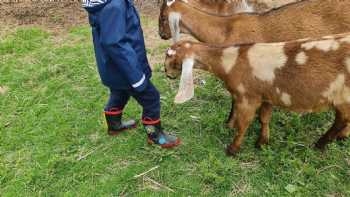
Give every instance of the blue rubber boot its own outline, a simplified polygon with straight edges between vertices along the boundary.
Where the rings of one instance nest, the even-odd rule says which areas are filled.
[[[114,108],[104,112],[108,128],[108,134],[112,136],[117,135],[124,131],[129,129],[136,128],[136,121],[134,120],[122,121],[122,110],[118,110],[117,108]]]
[[[177,146],[181,144],[181,140],[174,135],[171,135],[164,131],[163,130],[161,126],[160,120],[155,120],[157,121],[143,119],[144,128],[147,134],[148,138],[148,143],[150,144],[154,144],[158,145],[163,148],[172,148]]]

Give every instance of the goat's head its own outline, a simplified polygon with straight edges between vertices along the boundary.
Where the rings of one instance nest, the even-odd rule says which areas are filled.
[[[168,78],[175,79],[181,74],[183,63],[186,59],[193,59],[193,42],[189,41],[181,41],[174,44],[169,48],[168,48],[166,52],[165,65],[165,71]]]
[[[161,38],[165,40],[169,40],[170,38],[174,38],[174,42],[178,41],[180,32],[180,26],[179,28],[180,20],[180,16],[178,13],[172,12],[171,11],[172,8],[174,3],[180,0],[163,0],[163,1],[162,5],[160,9],[159,24],[159,34]]]
[[[166,53],[165,66],[165,70],[166,74],[169,78],[174,79],[178,77],[181,73],[180,83],[178,92],[175,98],[175,103],[182,103],[187,101],[192,98],[194,94],[193,74],[194,61],[194,57],[192,45],[192,42],[188,41],[183,41],[175,44],[168,49]]]

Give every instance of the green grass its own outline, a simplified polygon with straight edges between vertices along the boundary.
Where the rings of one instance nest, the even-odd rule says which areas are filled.
[[[153,81],[161,93],[163,123],[166,128],[177,133],[183,140],[183,145],[174,150],[164,150],[146,144],[145,135],[140,127],[117,137],[107,137],[102,109],[108,97],[108,90],[101,85],[96,69],[89,27],[83,26],[74,28],[60,37],[38,28],[19,28],[0,39],[0,86],[8,86],[8,92],[0,97],[0,196],[195,196],[350,196],[350,140],[330,144],[324,154],[313,149],[312,145],[327,129],[332,123],[334,116],[333,112],[303,115],[275,110],[271,124],[271,144],[262,150],[254,149],[254,143],[257,138],[259,126],[256,120],[250,128],[241,151],[236,158],[227,157],[224,153],[225,146],[231,142],[234,132],[226,128],[223,123],[230,108],[230,100],[219,81],[208,76],[206,85],[196,88],[196,98],[183,105],[172,104],[178,82],[166,79],[159,66],[155,69]],[[126,117],[140,117],[141,109],[133,99],[126,108]],[[162,53],[166,45],[162,44],[157,48],[149,49],[151,55]],[[143,177],[133,177],[156,166],[160,166]],[[163,186],[171,188],[173,192]]]

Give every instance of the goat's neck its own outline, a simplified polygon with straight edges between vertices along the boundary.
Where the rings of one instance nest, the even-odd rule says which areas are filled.
[[[203,42],[207,42],[208,40],[209,35],[222,35],[223,29],[222,25],[222,21],[217,20],[215,16],[210,20],[207,20],[207,18],[205,14],[200,12],[196,9],[191,7],[184,3],[179,2],[177,7],[176,12],[180,13],[181,17],[180,24],[182,33],[186,33],[190,34],[194,37],[199,41]],[[209,42],[211,42],[216,40],[212,40]]]
[[[194,68],[199,69],[210,72],[222,80],[226,82],[228,75],[222,63],[222,58],[221,60],[222,54],[222,49],[218,48],[213,48],[205,46],[197,46],[198,49],[194,50],[196,51],[194,55],[194,61],[195,63]]]
[[[227,26],[225,26],[225,22],[219,17],[211,15],[208,15],[202,12],[195,8],[191,7],[187,4],[182,2],[178,2],[172,12],[178,12],[181,16],[180,24],[182,33],[189,33],[199,41],[203,42],[212,43],[217,43],[218,39],[220,40],[220,43],[224,42],[224,36],[222,36],[226,30]],[[212,36],[216,34],[218,36]]]
[[[209,43],[213,43],[220,44],[228,42],[231,43],[240,43],[251,42],[251,37],[259,37],[260,32],[256,30],[262,29],[257,27],[254,25],[258,25],[258,19],[256,15],[247,15],[243,14],[235,15],[228,17],[221,17],[207,14],[182,2],[178,2],[176,6],[172,11],[180,14],[181,16],[180,24],[182,33],[189,33],[198,40],[202,42]],[[240,41],[243,39],[243,42]]]
[[[227,13],[233,13],[235,10],[236,5],[229,1],[227,2],[223,1],[215,2],[210,2],[194,0],[188,0],[188,3],[193,6],[199,8],[205,12],[209,13],[210,14],[214,14],[219,16],[222,15],[227,15]]]
[[[246,0],[236,0],[216,1],[209,1],[187,0],[189,4],[193,5],[205,11],[210,13],[214,13],[218,15],[227,15],[235,13],[249,12],[253,12],[252,8],[248,5],[247,4]]]

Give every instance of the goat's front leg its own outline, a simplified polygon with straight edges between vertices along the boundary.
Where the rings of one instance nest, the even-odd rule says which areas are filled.
[[[260,136],[256,143],[256,147],[260,149],[262,145],[267,145],[269,142],[269,124],[271,119],[272,113],[273,108],[271,104],[264,102],[266,103],[263,103],[260,109],[259,118],[259,120],[261,125],[261,129]]]
[[[337,140],[344,140],[348,138],[349,138],[350,134],[350,124],[348,123],[345,129],[342,130],[337,136]]]
[[[253,120],[255,116],[256,111],[259,107],[261,104],[260,99],[248,99],[244,97],[237,99],[234,110],[235,110],[235,126],[237,127],[238,131],[238,132],[232,143],[227,147],[227,154],[234,156],[239,150],[243,140],[246,131],[250,124]]]
[[[229,128],[233,129],[234,127],[235,120],[234,113],[234,100],[232,99],[231,107],[231,111],[230,112],[229,117],[226,122],[228,128]]]

